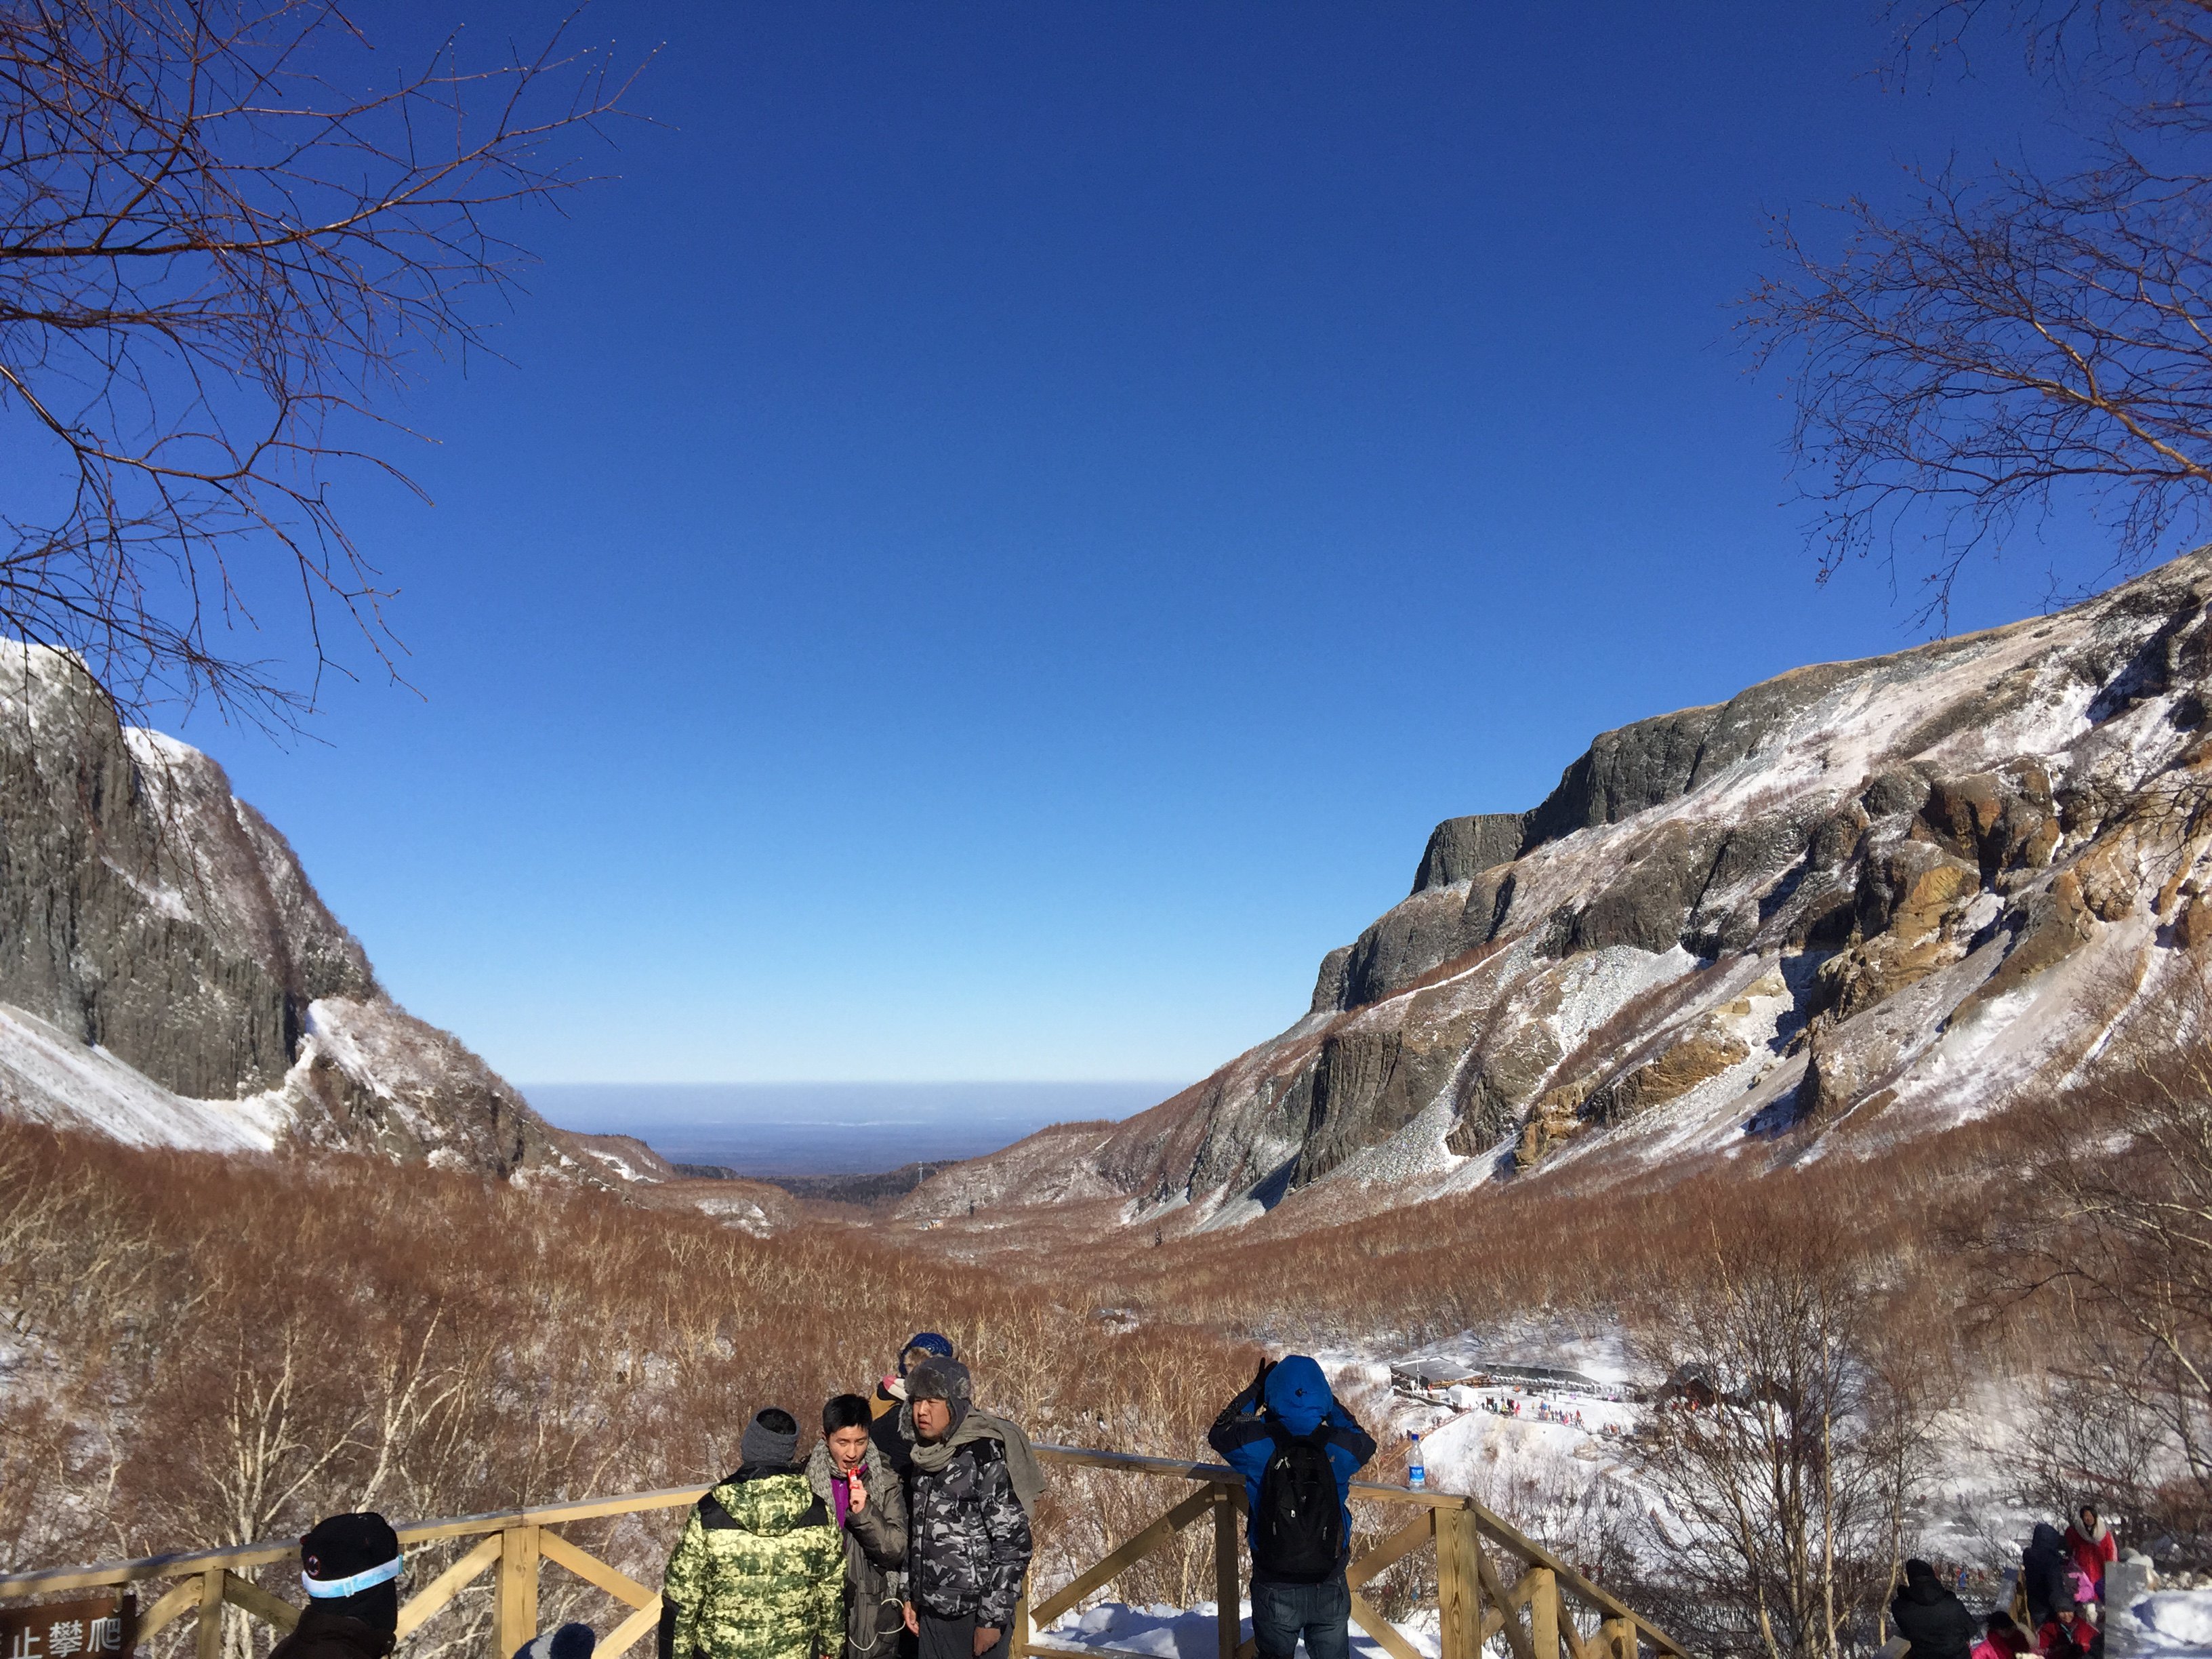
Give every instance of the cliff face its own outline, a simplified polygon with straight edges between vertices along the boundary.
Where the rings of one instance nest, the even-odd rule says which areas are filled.
[[[2212,750],[2212,553],[2208,549],[2065,612],[1875,659],[1799,668],[1717,705],[1658,716],[1600,736],[1532,811],[1450,819],[1431,835],[1410,896],[1324,963],[1305,1018],[1082,1154],[1084,1170],[1147,1215],[1171,1206],[1217,1225],[1328,1182],[1397,1182],[1411,1196],[1597,1159],[1651,1160],[1763,1146],[1784,1157],[1838,1133],[1916,1133],[2081,1077],[2132,1029],[2169,1019],[2211,947]]]
[[[361,946],[323,905],[283,836],[233,793],[220,767],[200,752],[155,732],[121,727],[100,689],[70,657],[6,642],[0,659],[0,1110],[147,1142],[246,1149],[289,1142],[440,1161],[496,1174],[573,1166],[550,1131],[512,1089],[453,1038],[406,1015],[383,992]]]

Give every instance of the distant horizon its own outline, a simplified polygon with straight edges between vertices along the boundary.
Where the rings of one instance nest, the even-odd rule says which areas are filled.
[[[911,1164],[957,1161],[993,1152],[1056,1123],[1124,1120],[1179,1093],[1188,1082],[831,1081],[775,1083],[543,1083],[517,1085],[535,1110],[559,1127],[576,1133],[630,1134],[673,1163],[719,1165],[750,1176],[878,1174]]]

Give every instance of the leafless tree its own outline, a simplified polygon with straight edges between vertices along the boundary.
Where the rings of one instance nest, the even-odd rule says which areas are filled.
[[[476,64],[453,36],[417,70],[393,77],[350,16],[329,0],[0,0],[0,448],[9,479],[0,515],[0,626],[21,639],[76,651],[129,712],[166,700],[210,699],[228,715],[283,724],[310,707],[343,636],[357,635],[387,670],[397,662],[375,568],[347,530],[332,485],[349,468],[406,482],[391,452],[406,433],[384,410],[421,352],[453,354],[485,346],[484,301],[510,290],[524,253],[510,239],[519,211],[584,183],[574,149],[617,113],[628,85],[606,51],[574,45],[573,14],[540,49]],[[304,638],[304,666],[284,665],[253,634]]]
[[[2212,1555],[2212,987],[2199,972],[2185,977],[2178,1000],[2154,1032],[2118,1045],[2098,1077],[2060,1099],[2022,1115],[2019,1136],[2036,1176],[1982,1224],[1995,1306],[2033,1308],[2044,1330],[2047,1399],[2026,1438],[2021,1465],[2025,1495],[2064,1513],[2085,1499],[2103,1503],[2144,1543],[2163,1535],[2180,1554],[2199,1560]]]
[[[1681,1618],[1717,1652],[1765,1655],[1765,1659],[1826,1659],[1872,1646],[1907,1542],[1907,1519],[1923,1486],[1929,1400],[1903,1365],[1882,1364],[1876,1307],[1869,1284],[1823,1229],[1771,1227],[1713,1241],[1700,1259],[1686,1264],[1644,1319],[1636,1341],[1642,1364],[1659,1375],[1697,1376],[1719,1397],[1656,1410],[1636,1442],[1638,1471],[1667,1506],[1652,1522],[1660,1575],[1679,1595]]]
[[[1990,27],[2008,26],[2051,89],[2074,162],[2049,169],[2027,161],[1914,170],[1901,208],[1855,198],[1836,208],[1840,250],[1823,252],[1830,220],[1809,233],[1784,216],[1773,228],[1781,267],[1749,294],[1744,319],[1759,363],[1786,370],[1796,403],[1792,447],[1814,500],[1823,580],[1847,560],[1879,549],[1896,569],[1901,538],[1918,538],[1924,619],[1942,617],[1963,561],[2018,526],[2068,509],[2093,514],[2113,537],[2113,572],[2131,570],[2202,531],[2212,477],[2212,4],[2206,0],[1937,0],[1899,9],[1904,61],[1946,60]]]

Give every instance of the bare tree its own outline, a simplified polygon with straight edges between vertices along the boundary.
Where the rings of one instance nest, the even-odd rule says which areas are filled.
[[[1915,170],[1905,206],[1892,211],[1856,197],[1834,210],[1844,240],[1832,255],[1785,217],[1774,228],[1783,269],[1752,290],[1744,317],[1759,364],[1786,369],[1796,400],[1792,447],[1815,501],[1821,577],[1879,547],[1896,567],[1899,536],[1920,535],[1924,619],[1942,617],[1964,559],[2018,526],[2068,508],[2091,512],[2114,536],[2113,572],[2130,571],[2203,529],[2212,478],[2212,4],[2204,0],[1940,0],[1902,14],[1905,58],[1950,56],[1989,12],[2009,22],[2071,120],[2076,164],[2046,172],[2024,160],[1986,168]]]
[[[2118,1048],[2094,1080],[2023,1116],[2020,1139],[2038,1178],[1984,1220],[1982,1243],[1998,1309],[2030,1308],[2045,1329],[2046,1398],[2025,1441],[2021,1494],[2067,1513],[2086,1498],[2123,1517],[2139,1541],[2168,1540],[2167,1547],[2194,1563],[2212,1558],[2212,984],[2199,964],[2153,1030]]]
[[[342,635],[359,635],[388,670],[396,659],[375,568],[346,530],[331,485],[349,467],[406,482],[388,452],[404,434],[381,410],[420,352],[455,353],[485,345],[482,301],[509,290],[524,254],[509,238],[517,210],[580,185],[575,142],[604,128],[627,88],[605,51],[572,46],[573,15],[540,51],[472,66],[452,37],[416,71],[390,76],[353,21],[329,0],[0,0],[0,446],[12,476],[0,522],[0,626],[21,639],[76,652],[127,710],[208,696],[228,714],[283,724],[310,706]],[[276,605],[306,640],[307,666],[289,667],[249,641]]]
[[[1907,1518],[1923,1486],[1929,1401],[1902,1365],[1882,1365],[1876,1309],[1869,1285],[1826,1230],[1776,1226],[1719,1237],[1659,1297],[1636,1340],[1640,1363],[1662,1375],[1694,1377],[1714,1398],[1678,1401],[1654,1413],[1636,1442],[1638,1471],[1667,1506],[1652,1518],[1660,1579],[1675,1589],[1681,1618],[1715,1652],[1761,1654],[1767,1659],[1829,1659],[1873,1645],[1907,1540]]]

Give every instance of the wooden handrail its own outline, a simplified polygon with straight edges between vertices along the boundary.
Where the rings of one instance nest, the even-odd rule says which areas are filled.
[[[1689,1659],[1689,1650],[1470,1496],[1358,1480],[1350,1487],[1354,1499],[1409,1506],[1424,1512],[1352,1564],[1357,1620],[1392,1654],[1401,1644],[1357,1590],[1434,1538],[1447,1633],[1475,1648],[1502,1632],[1516,1659],[1635,1659],[1639,1638],[1668,1659]],[[541,1558],[565,1568],[632,1608],[600,1650],[615,1659],[658,1619],[659,1594],[543,1528],[691,1504],[710,1488],[689,1486],[414,1522],[396,1528],[403,1546],[471,1537],[484,1540],[425,1588],[402,1616],[404,1636],[445,1606],[463,1585],[496,1568],[497,1637],[511,1652],[514,1632],[531,1632],[537,1618],[537,1576]],[[172,1578],[184,1580],[148,1610],[147,1634],[198,1606],[203,1648],[225,1602],[280,1625],[292,1609],[240,1578],[240,1572],[295,1559],[299,1540],[291,1538],[78,1566],[0,1575],[0,1601]],[[1237,1580],[1235,1531],[1245,1479],[1225,1464],[1040,1443],[1033,1448],[1043,1462],[1176,1479],[1215,1489],[1217,1576],[1225,1610]],[[1102,1587],[1202,1514],[1205,1505],[1186,1498],[1038,1607],[1048,1616]],[[1567,1594],[1602,1616],[1598,1636],[1580,1638],[1565,1618],[1561,1596]],[[1519,1580],[1508,1587],[1490,1563],[1485,1539],[1522,1563]],[[1068,1651],[1030,1638],[1027,1606],[1017,1658]],[[1224,1611],[1223,1659],[1242,1650]]]
[[[1470,1496],[1390,1484],[1354,1480],[1350,1488],[1352,1498],[1471,1513],[1480,1530],[1516,1554],[1556,1575],[1561,1588],[1613,1618],[1631,1619],[1661,1647],[1681,1655],[1688,1652],[1660,1632],[1650,1621]],[[1227,1465],[1072,1447],[1039,1441],[1034,1448],[1042,1460],[1083,1467],[1182,1478],[1203,1482],[1243,1485],[1244,1478]]]
[[[215,1567],[238,1568],[265,1565],[296,1556],[300,1540],[291,1538],[236,1547],[157,1555],[80,1567],[0,1575],[0,1599],[46,1594],[73,1589],[120,1585],[151,1578],[202,1572]],[[711,1488],[701,1486],[648,1491],[568,1503],[413,1522],[396,1528],[402,1545],[500,1532],[514,1527],[550,1525],[694,1504]]]

